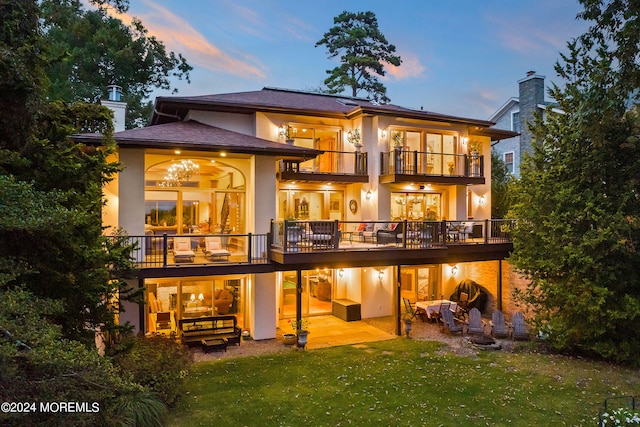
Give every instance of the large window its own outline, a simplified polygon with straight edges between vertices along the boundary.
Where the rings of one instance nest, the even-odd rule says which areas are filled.
[[[180,319],[206,316],[225,315],[235,315],[239,326],[245,325],[245,281],[244,277],[228,276],[230,277],[169,279],[160,279],[148,280],[145,284],[147,291],[147,318],[146,333],[177,333],[177,326]]]
[[[165,232],[171,234],[180,234],[196,232],[209,233],[245,233],[245,180],[243,174],[236,168],[212,159],[193,158],[185,160],[168,159],[160,155],[148,155],[146,161],[152,165],[147,168],[145,175],[146,190],[145,195],[145,224],[148,230]]]
[[[330,314],[332,309],[331,304],[335,291],[335,271],[327,269],[310,270],[302,271],[302,316]],[[280,318],[283,319],[295,317],[296,313],[296,288],[297,276],[295,272],[284,272],[282,276],[280,314]]]
[[[290,125],[295,146],[324,150],[325,153],[313,159],[300,164],[301,170],[309,172],[320,172],[324,173],[335,172],[339,170],[339,157],[336,151],[339,150],[339,133],[337,128],[313,127],[301,125]]]
[[[397,171],[414,171],[421,174],[450,175],[461,174],[463,165],[456,155],[457,151],[457,139],[454,135],[408,130],[392,130],[390,140],[390,152],[395,149],[396,140],[402,142],[402,157],[401,164],[396,164]],[[414,157],[414,152],[419,152],[418,156]],[[417,159],[418,164],[414,164]],[[396,163],[401,160],[397,159]]]
[[[281,190],[278,197],[279,209],[279,218],[286,219],[313,220],[330,219],[343,220],[343,200],[344,196],[342,191],[315,190]]]
[[[437,193],[391,193],[391,219],[395,221],[403,220],[416,221],[434,221],[442,219],[441,194]]]

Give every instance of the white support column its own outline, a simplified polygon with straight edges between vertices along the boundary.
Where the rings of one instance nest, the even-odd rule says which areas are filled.
[[[276,289],[276,273],[264,273],[254,275],[252,280],[251,293],[251,321],[251,334],[254,340],[271,339],[276,337],[277,318],[276,307],[277,294]]]

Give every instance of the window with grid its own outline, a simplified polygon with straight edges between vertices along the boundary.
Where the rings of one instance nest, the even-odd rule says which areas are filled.
[[[504,153],[504,155],[503,159],[509,173],[513,173],[514,171],[514,153],[512,152],[506,152],[508,153]]]

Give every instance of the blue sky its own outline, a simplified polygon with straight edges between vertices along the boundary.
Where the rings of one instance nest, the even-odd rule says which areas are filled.
[[[162,40],[169,50],[183,54],[194,68],[191,85],[176,80],[175,85],[183,96],[258,90],[265,86],[310,90],[320,87],[328,70],[337,64],[328,59],[324,48],[313,46],[333,24],[333,18],[345,10],[355,12],[371,10],[376,14],[381,31],[396,48],[404,63],[396,69],[389,69],[382,81],[393,104],[470,118],[487,119],[511,97],[517,96],[517,83],[530,69],[547,77],[547,82],[562,83],[553,70],[554,63],[560,59],[559,52],[566,52],[566,42],[586,31],[588,23],[576,20],[576,14],[582,9],[576,0],[385,0],[354,1],[254,0],[130,0],[130,15],[140,18],[151,34]],[[171,95],[159,90],[155,95]]]

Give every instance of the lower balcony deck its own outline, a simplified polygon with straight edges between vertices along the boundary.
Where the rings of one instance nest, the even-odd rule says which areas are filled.
[[[261,273],[323,267],[328,268],[431,264],[497,260],[506,259],[513,248],[508,232],[513,223],[500,220],[481,221],[399,222],[373,222],[376,231],[358,230],[361,224],[335,221],[273,221],[271,233],[261,234],[207,235],[193,234],[177,236],[141,236],[129,237],[135,245],[134,259],[140,269],[139,278]],[[208,250],[206,243],[210,238],[219,242],[217,251]],[[186,252],[177,251],[178,241],[188,242]]]

